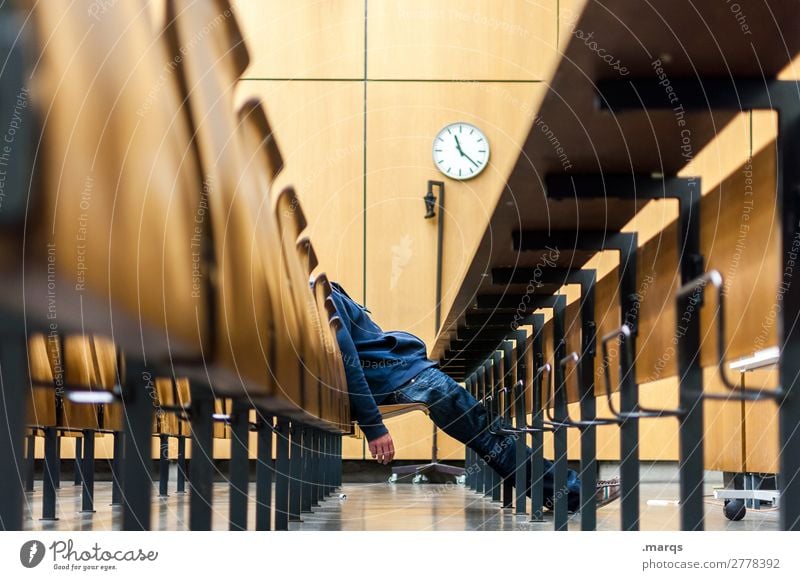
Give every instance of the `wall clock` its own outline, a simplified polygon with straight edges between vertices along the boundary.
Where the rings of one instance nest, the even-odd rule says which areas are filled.
[[[464,122],[455,122],[444,127],[436,136],[433,142],[432,151],[434,164],[446,176],[456,180],[465,180],[473,178],[480,174],[488,164],[490,153],[490,148],[488,140],[482,131],[474,125]]]

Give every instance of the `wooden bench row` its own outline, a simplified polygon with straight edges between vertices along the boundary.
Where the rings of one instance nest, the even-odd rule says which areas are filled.
[[[297,194],[290,186],[278,191],[273,186],[284,163],[262,104],[254,98],[235,110],[233,92],[250,59],[228,0],[167,0],[163,3],[125,2],[92,16],[83,2],[32,3],[14,17],[26,42],[31,131],[38,136],[27,188],[18,191],[28,209],[0,238],[4,284],[0,305],[5,316],[2,346],[7,409],[16,414],[0,462],[5,467],[21,447],[24,416],[29,428],[45,435],[48,458],[59,433],[111,433],[120,440],[120,501],[124,506],[123,529],[149,529],[151,484],[149,451],[151,435],[193,437],[191,527],[202,530],[211,526],[212,437],[230,435],[237,441],[231,485],[247,478],[247,431],[265,432],[260,461],[271,464],[272,435],[278,435],[276,476],[275,525],[281,528],[320,495],[334,489],[340,448],[336,437],[351,430],[346,382],[335,334],[339,324],[326,274],[320,273]],[[11,490],[2,504],[2,528],[21,528],[20,492]],[[47,463],[45,517],[54,517],[55,465]],[[231,527],[246,528],[246,495],[231,505]],[[257,527],[270,527],[270,517],[259,514]]]
[[[564,484],[568,429],[581,435],[582,529],[593,529],[597,428],[611,425],[619,430],[622,529],[639,529],[640,422],[670,420],[679,439],[682,529],[703,528],[703,470],[717,449],[704,450],[705,406],[757,404],[779,421],[781,524],[786,530],[800,527],[799,399],[792,386],[800,371],[794,321],[800,298],[798,287],[790,282],[796,259],[798,169],[789,159],[800,143],[798,83],[781,75],[800,51],[800,44],[775,42],[799,20],[789,1],[770,5],[780,15],[762,14],[755,5],[751,43],[744,42],[724,11],[710,4],[694,12],[674,2],[658,2],[645,10],[620,0],[601,6],[589,2],[575,23],[575,31],[592,31],[594,44],[627,64],[623,79],[578,37],[569,39],[533,121],[532,128],[432,351],[444,367],[491,406],[501,428],[535,439],[545,432],[552,438],[556,462],[556,489]],[[770,113],[777,117],[774,143],[753,150],[744,166],[734,167],[717,182],[691,161],[742,115],[758,116]],[[776,384],[760,390],[746,389],[726,366],[727,361],[776,344],[781,350]],[[642,209],[653,201],[677,205],[676,220],[647,242],[640,243]],[[675,399],[653,410],[642,400],[639,384],[675,377]],[[520,349],[533,335],[528,371],[501,381],[518,363],[504,355],[505,348]],[[602,273],[588,262],[602,252],[615,254],[619,266]],[[567,529],[566,498],[555,498],[555,529]],[[741,230],[750,231],[745,242],[754,259],[742,258]],[[564,287],[580,287],[576,300],[567,300]],[[749,181],[751,199],[742,198]],[[530,416],[544,422],[527,426]],[[701,19],[707,32],[697,33]]]

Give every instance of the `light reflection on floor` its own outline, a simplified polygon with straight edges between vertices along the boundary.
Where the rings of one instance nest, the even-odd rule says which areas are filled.
[[[311,512],[302,515],[303,522],[292,522],[289,529],[318,530],[552,530],[552,518],[547,514],[545,523],[530,523],[527,517],[513,515],[510,510],[503,510],[499,504],[458,485],[424,485],[376,483],[372,484],[345,484],[341,490],[347,499],[339,499],[338,494],[328,498]],[[41,482],[37,480],[35,492],[26,494],[27,507],[26,530],[106,530],[120,528],[121,508],[110,506],[111,491],[110,482],[96,483],[95,514],[80,514],[80,488],[65,484],[58,492],[58,522],[44,522],[38,519],[42,508]],[[673,483],[643,483],[641,487],[641,530],[677,530],[679,526],[679,508],[674,505],[648,505],[647,501],[653,499],[675,499],[678,495],[678,485]],[[779,514],[776,510],[749,511],[743,521],[730,522],[722,515],[722,503],[712,499],[710,485],[706,490],[706,530],[778,530]],[[165,499],[153,498],[153,528],[160,530],[184,530],[188,527],[189,496],[173,494]],[[228,530],[228,488],[224,482],[214,485],[214,505],[213,528],[220,530]],[[618,530],[620,521],[619,502],[604,507],[598,511],[598,530]],[[254,528],[255,488],[251,486],[249,526]],[[580,529],[580,515],[573,515],[570,520],[570,529]],[[36,517],[31,518],[31,508]]]

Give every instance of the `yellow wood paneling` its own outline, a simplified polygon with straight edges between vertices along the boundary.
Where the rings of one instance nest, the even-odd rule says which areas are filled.
[[[422,413],[412,413],[407,415],[390,419],[386,423],[392,435],[397,451],[396,460],[430,460],[432,440],[432,422]],[[464,446],[440,430],[438,436],[438,444],[439,456],[441,460],[455,461],[464,459]],[[98,434],[95,445],[95,455],[97,459],[109,459],[113,457],[113,436]],[[362,459],[362,439],[344,436],[343,441],[343,459]],[[214,458],[220,460],[230,459],[230,440],[214,439],[213,444]],[[64,437],[61,441],[61,458],[72,460],[75,456],[75,437]],[[251,433],[249,439],[249,458],[255,460],[257,451],[257,434]],[[44,437],[36,437],[35,456],[38,460],[44,458]],[[159,459],[160,442],[159,437],[152,437],[151,459]],[[177,439],[171,438],[169,442],[169,457],[173,460],[177,459]],[[188,459],[192,457],[191,439],[187,439],[186,451]],[[275,440],[273,440],[273,459],[275,456]]]
[[[308,231],[320,262],[320,269],[327,272],[330,278],[341,282],[355,299],[360,299],[363,285],[363,116],[362,89],[359,84],[347,82],[253,81],[246,80],[239,83],[236,99],[240,102],[252,95],[262,99],[285,161],[285,167],[276,181],[275,192],[287,185],[294,185],[309,225]]]
[[[606,388],[606,373],[608,376],[612,390],[616,390],[619,378],[620,353],[619,342],[615,340],[608,343],[608,365],[604,363],[601,339],[606,335],[618,329],[621,323],[619,300],[618,272],[614,269],[598,280],[595,287],[595,318],[597,343],[594,370],[595,396],[605,396]],[[606,256],[613,253],[605,252]]]
[[[640,247],[637,257],[638,294],[640,298],[639,314],[639,333],[637,337],[637,379],[641,384],[676,375],[677,348],[674,342],[676,325],[675,302],[675,294],[680,284],[680,274],[678,270],[677,227],[674,222],[661,233]]]
[[[800,78],[800,55],[796,55],[790,63],[782,70],[778,73],[778,78],[782,80],[796,80]]]
[[[749,157],[750,151],[750,112],[739,114],[725,126],[720,126],[714,138],[699,151],[692,151],[693,158],[678,174],[683,177],[700,176],[702,180],[702,191],[705,196],[715,190],[720,183],[743,165]]]
[[[778,407],[770,401],[744,404],[745,458],[746,470],[752,472],[777,473],[779,466]],[[760,237],[770,233],[776,245],[773,251],[771,273],[771,290],[764,296],[754,296],[753,300],[764,304],[769,309],[761,312],[762,318],[749,320],[748,327],[751,331],[750,342],[755,350],[778,345],[776,326],[782,304],[773,282],[789,282],[791,278],[781,279],[779,256],[780,216],[775,216],[776,220],[770,223],[765,220],[760,227],[769,231],[760,231]],[[757,187],[754,204],[764,205],[773,199],[775,184],[774,166],[777,131],[777,114],[770,111],[754,111],[752,121],[753,149],[756,153],[754,161],[754,175],[758,167],[769,174],[766,180],[760,171],[756,176]],[[751,388],[774,389],[778,383],[778,369],[752,371],[745,375],[745,385]],[[781,77],[789,79],[797,77],[792,68],[788,67]],[[767,167],[761,167],[758,158],[768,159]]]
[[[529,105],[543,90],[542,85],[526,83],[503,84],[481,83],[386,83],[370,83],[368,98],[367,131],[367,303],[379,324],[387,328],[398,328],[417,334],[430,345],[434,336],[435,278],[437,219],[426,220],[423,200],[428,180],[440,180],[444,177],[435,169],[431,154],[432,140],[441,127],[455,121],[471,122],[484,130],[491,145],[490,164],[483,174],[467,182],[446,181],[445,233],[443,271],[443,313],[447,312],[483,232],[530,124]]]
[[[778,429],[779,425],[777,405],[769,401],[753,403],[749,402],[744,404],[744,425],[745,441],[744,456],[746,471],[761,473],[777,473],[779,469],[779,458],[780,446]],[[778,383],[778,369],[762,369],[745,374],[745,385],[749,388],[771,390],[775,389]]]
[[[379,0],[368,3],[368,47],[367,64],[369,78],[412,79],[464,79],[541,80],[555,56],[557,0],[536,0],[521,2],[497,2],[493,0],[441,0],[435,3],[425,0]]]
[[[706,469],[735,472],[744,472],[743,440],[743,404],[738,401],[720,401],[706,400],[704,404],[704,462]],[[722,383],[716,368],[711,367],[703,370],[704,392],[725,394],[729,392]],[[737,380],[739,375],[733,375],[731,380]]]
[[[703,252],[706,258],[707,269],[715,269],[721,272],[725,283],[726,347],[728,358],[736,358],[776,344],[776,321],[782,304],[778,286],[780,274],[780,220],[775,211],[775,164],[774,151],[768,147],[755,154],[752,162],[745,165],[725,180],[718,189],[707,196],[701,212],[703,227],[701,234]],[[704,366],[715,364],[718,358],[716,343],[716,330],[710,327],[717,322],[713,316],[717,305],[709,301],[702,314],[704,343],[702,361]]]
[[[396,451],[395,460],[418,460],[422,462],[431,459],[432,439],[432,423],[426,415],[420,412],[414,412],[388,419],[385,423],[392,437]],[[460,443],[439,430],[437,438],[439,460],[464,460],[464,446]],[[363,438],[343,437],[343,458],[348,459],[361,459],[363,455]],[[367,446],[366,451],[367,460],[372,461]]]
[[[429,459],[431,455],[433,424],[427,416],[420,412],[418,413],[411,413],[387,420],[386,425],[392,435],[396,451],[396,459],[400,460],[407,459]],[[440,459],[456,460],[464,458],[464,446],[438,429],[437,444]]]
[[[640,459],[645,461],[654,460],[676,460],[678,456],[678,425],[676,420],[671,418],[640,420]],[[677,404],[677,379],[669,378],[640,386],[640,401],[642,405],[654,408],[674,408]],[[619,426],[614,425],[597,427],[597,456],[599,460],[612,461],[619,461],[620,455]],[[580,460],[580,437],[577,429],[568,429],[568,459],[573,460]],[[597,417],[612,417],[606,397],[602,396],[597,398]],[[552,433],[545,433],[545,457],[553,459],[553,442]],[[569,403],[570,416],[576,420],[580,417],[579,403]],[[619,393],[613,393],[612,398],[615,408],[619,409]]]
[[[364,42],[364,0],[233,0],[234,9],[251,56],[251,63],[245,74],[245,78],[363,78]]]

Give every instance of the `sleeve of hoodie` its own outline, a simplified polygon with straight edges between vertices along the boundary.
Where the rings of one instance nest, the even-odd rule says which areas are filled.
[[[349,306],[343,298],[334,292],[333,297],[337,312],[342,322],[337,331],[337,337],[346,374],[351,412],[369,442],[387,433],[388,433],[373,395],[368,386],[358,354],[351,335],[352,320]]]

